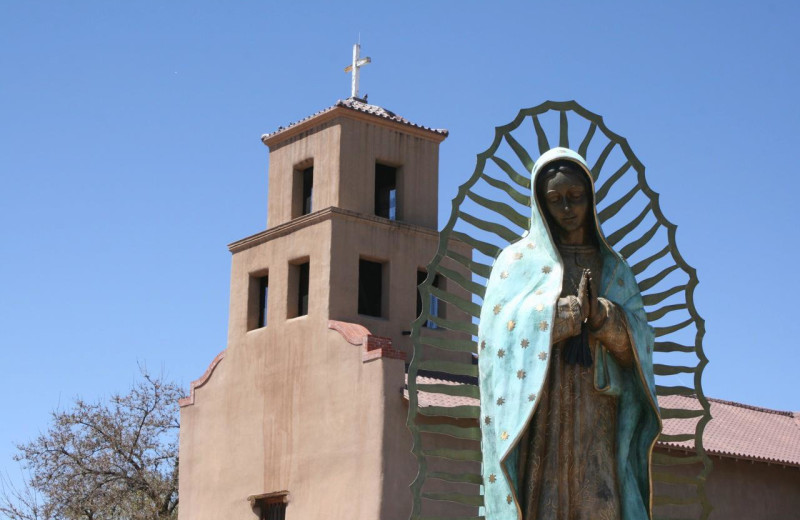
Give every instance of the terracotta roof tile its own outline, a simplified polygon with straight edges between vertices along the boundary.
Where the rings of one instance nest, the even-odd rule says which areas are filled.
[[[440,407],[477,406],[481,405],[479,399],[426,392],[418,392],[418,403],[420,407],[438,406]],[[417,384],[435,384],[460,385],[464,383],[451,380],[427,376],[417,376]],[[406,386],[404,390],[404,397],[408,400],[408,390]]]
[[[447,136],[449,132],[445,129],[435,129],[414,123],[400,116],[389,110],[379,106],[370,104],[363,100],[351,97],[345,100],[339,100],[333,105],[310,115],[302,119],[292,123],[285,127],[281,126],[274,132],[262,135],[262,141],[294,127],[308,120],[330,111],[338,107],[345,108],[372,115],[437,134]]]
[[[705,426],[703,443],[706,451],[711,454],[795,466],[800,466],[800,412],[777,411],[718,399],[709,398],[712,420]],[[479,406],[479,399],[424,392],[418,392],[420,407],[437,406],[447,407],[464,406]],[[658,403],[662,408],[701,409],[699,401],[695,397],[675,396],[661,396]],[[664,420],[663,434],[675,434],[693,432],[698,419]],[[429,376],[418,376],[418,384],[464,384],[456,381]],[[681,442],[659,442],[658,446],[694,450],[694,441]],[[404,397],[408,399],[408,390],[404,389]]]
[[[704,449],[709,453],[737,458],[742,458],[800,466],[800,413],[772,410],[734,402],[709,398],[712,420],[706,425],[703,438]],[[659,398],[660,407],[698,409],[700,405],[695,397],[668,396]],[[681,429],[678,420],[664,421],[664,433],[679,433]],[[665,446],[674,446],[692,450],[694,445],[693,441],[673,443],[659,443]]]

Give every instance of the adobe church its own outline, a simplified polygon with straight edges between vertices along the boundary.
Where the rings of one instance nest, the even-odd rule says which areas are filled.
[[[254,519],[254,509],[276,509],[286,502],[286,518],[402,519],[409,515],[410,496],[408,486],[415,473],[405,421],[407,410],[402,397],[406,360],[412,348],[406,332],[417,313],[416,288],[421,274],[438,245],[438,149],[448,132],[418,125],[353,97],[262,139],[271,151],[267,230],[231,244],[232,260],[230,319],[227,349],[217,357],[182,405],[180,443],[181,519]]]
[[[436,299],[422,303],[416,290],[438,245],[438,151],[448,131],[419,125],[358,97],[355,83],[354,96],[262,138],[270,153],[267,230],[230,244],[232,260],[228,343],[181,402],[179,512],[180,520],[314,520],[319,519],[408,520],[411,510],[410,484],[418,472],[406,423],[408,404],[404,394],[407,365],[412,351],[409,329],[423,305],[436,306]],[[711,399],[713,420],[705,430],[704,445],[716,464],[706,486],[716,518],[779,519],[800,518],[800,415]],[[420,406],[462,406],[471,398],[441,402],[420,394]],[[658,444],[657,451],[692,453],[692,443]],[[433,309],[449,319],[465,319],[454,309]],[[362,60],[354,55],[354,83]],[[478,516],[476,508],[463,516]]]

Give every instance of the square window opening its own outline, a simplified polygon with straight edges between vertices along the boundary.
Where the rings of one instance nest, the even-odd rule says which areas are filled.
[[[293,318],[307,315],[309,308],[309,289],[310,263],[307,258],[294,261],[289,265],[289,287],[287,307],[287,318]]]
[[[399,220],[397,186],[398,168],[379,163],[375,164],[375,215],[393,220]]]
[[[294,218],[311,213],[312,209],[314,170],[313,164],[309,162],[305,162],[299,166],[295,166],[292,182],[292,218]]]
[[[444,318],[444,303],[439,300],[433,293],[428,295],[427,304],[425,309],[430,317],[439,317]],[[419,317],[423,312],[423,306],[422,295],[418,288],[416,303],[416,316]],[[417,270],[417,286],[421,285],[427,279],[427,272],[424,270]],[[437,274],[434,278],[432,285],[433,288],[443,289],[443,285],[441,276]],[[438,328],[437,324],[433,321],[429,319],[424,322],[422,326],[427,328],[434,329]]]
[[[313,166],[303,170],[302,175],[302,195],[303,199],[302,212],[303,215],[311,213],[312,209],[313,179]]]
[[[260,520],[285,520],[286,514],[286,503],[280,502],[282,503],[270,503],[266,504],[260,508],[261,512],[260,516]]]
[[[285,520],[288,495],[288,492],[282,492],[272,493],[256,496],[248,497],[251,503],[251,507],[258,516],[259,520]]]
[[[387,298],[387,291],[383,289],[387,286],[387,279],[388,269],[382,262],[368,260],[361,258],[359,262],[358,291],[358,314],[362,315],[378,317],[385,317],[388,305]]]
[[[253,330],[267,326],[268,320],[268,308],[269,278],[267,270],[262,272],[251,273],[249,277],[248,286],[247,325],[247,330]]]

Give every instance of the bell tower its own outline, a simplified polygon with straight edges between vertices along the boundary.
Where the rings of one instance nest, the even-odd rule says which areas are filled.
[[[415,318],[417,273],[430,259],[436,248],[438,204],[438,145],[448,136],[446,131],[420,127],[383,108],[350,98],[293,125],[261,138],[270,150],[268,229],[304,229],[309,226],[320,232],[312,222],[327,223],[331,248],[318,259],[329,269],[329,285],[314,291],[315,299],[326,293],[327,319],[363,324],[377,335],[392,338],[393,344],[410,354],[410,347],[402,333]],[[310,250],[320,245],[320,238],[312,238],[305,246]],[[241,243],[232,244],[232,251],[237,252]],[[302,242],[293,241],[293,247],[300,247]]]
[[[382,107],[352,97],[261,138],[270,151],[267,230],[228,245],[232,256],[228,343],[181,403],[180,462],[180,520],[277,518],[300,519],[406,520],[410,511],[409,484],[417,472],[405,423],[407,409],[402,399],[406,362],[412,350],[408,331],[423,305],[436,306],[436,301],[420,302],[416,288],[438,245],[438,149],[448,132],[415,124]],[[354,52],[354,68],[367,63]],[[431,307],[437,316],[448,310]]]
[[[308,118],[273,133],[262,136],[262,141],[270,148],[270,166],[268,212],[268,227],[275,227],[307,213],[329,207],[333,207],[367,216],[379,216],[394,221],[436,229],[438,204],[438,146],[447,136],[447,131],[432,129],[416,125],[385,109],[350,97]],[[395,212],[390,214],[380,212],[379,205],[391,202]],[[381,199],[382,189],[395,191],[391,201]],[[310,192],[310,205],[301,204]]]

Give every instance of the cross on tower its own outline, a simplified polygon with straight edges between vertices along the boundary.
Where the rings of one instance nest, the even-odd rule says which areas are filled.
[[[348,66],[343,70],[346,72],[352,72],[351,93],[351,97],[358,98],[359,82],[359,69],[363,66],[371,62],[371,57],[360,58],[360,44],[355,44],[353,48],[353,57],[352,64]]]

